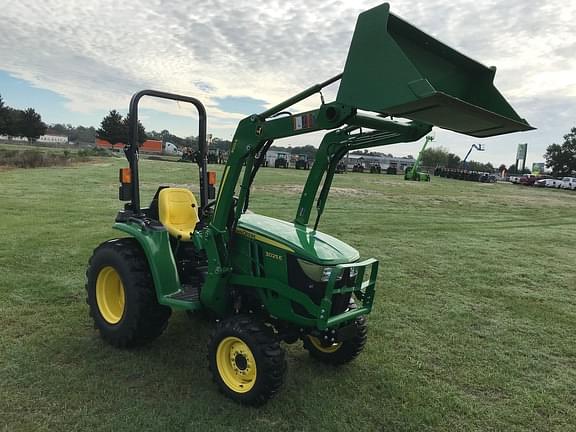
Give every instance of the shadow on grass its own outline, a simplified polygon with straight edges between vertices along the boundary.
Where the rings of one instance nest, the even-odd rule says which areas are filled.
[[[241,425],[250,426],[255,430],[316,430],[313,425],[321,424],[332,430],[357,430],[388,423],[386,417],[366,407],[367,403],[396,408],[390,411],[396,416],[398,406],[407,402],[401,400],[400,391],[384,368],[373,370],[369,353],[363,353],[354,363],[340,367],[329,367],[311,360],[300,342],[289,346],[285,344],[289,366],[284,385],[279,394],[263,407],[257,409],[241,406],[221,396],[207,369],[207,344],[213,324],[199,317],[188,318],[184,313],[175,313],[164,335],[149,345],[137,349],[119,350],[109,346],[99,338],[98,333],[84,326],[81,337],[60,339],[55,354],[53,346],[36,352],[36,356],[50,361],[42,374],[50,375],[41,383],[55,404],[66,408],[70,416],[70,408],[97,400],[100,411],[108,407],[118,412],[119,417],[109,422],[116,427],[123,424],[122,415],[136,410],[141,418],[133,424],[129,424],[128,430],[142,422],[159,425],[172,424],[185,425],[200,422],[209,430],[211,425],[219,425],[216,429]],[[64,376],[48,371],[56,367],[67,371]],[[364,412],[363,419],[358,423],[358,414]]]

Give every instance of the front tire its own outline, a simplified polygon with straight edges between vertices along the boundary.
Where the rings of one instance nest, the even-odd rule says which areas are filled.
[[[356,358],[364,349],[367,339],[367,326],[365,317],[361,316],[356,319],[354,323],[354,336],[344,341],[332,344],[323,344],[320,339],[310,335],[303,337],[303,345],[311,357],[323,363],[333,365],[342,365],[350,362]]]
[[[286,367],[285,353],[270,327],[265,326],[261,320],[249,315],[239,315],[220,321],[211,337],[208,347],[208,356],[209,368],[215,381],[221,392],[235,401],[244,405],[258,406],[263,404],[276,394],[283,383]]]
[[[103,340],[116,347],[123,348],[143,345],[158,337],[166,327],[171,313],[171,309],[158,303],[147,259],[136,239],[124,238],[107,241],[96,248],[88,263],[86,289],[90,315]]]

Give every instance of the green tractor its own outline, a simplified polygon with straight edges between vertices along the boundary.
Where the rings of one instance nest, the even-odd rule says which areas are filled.
[[[367,342],[367,316],[373,307],[379,262],[373,258],[362,258],[355,248],[317,229],[339,161],[349,151],[418,140],[429,133],[433,125],[481,138],[533,128],[518,116],[492,84],[494,71],[455,51],[390,13],[387,3],[360,14],[345,67],[343,72],[239,123],[217,191],[215,173],[207,171],[206,110],[196,98],[148,90],[133,95],[129,106],[130,136],[125,152],[130,167],[120,169],[119,200],[126,201],[113,226],[125,236],[104,242],[94,250],[87,269],[87,300],[92,318],[103,340],[121,349],[146,344],[161,335],[173,310],[203,311],[217,320],[208,345],[208,364],[215,383],[225,395],[244,405],[261,405],[278,392],[284,380],[287,364],[281,342],[291,344],[300,341],[313,359],[335,366],[355,360]],[[147,207],[140,204],[138,153],[138,103],[145,96],[181,101],[196,106],[199,117],[199,202],[188,188],[160,187]],[[251,186],[274,140],[327,129],[320,145],[293,219],[286,221],[248,212]],[[287,109],[340,79],[340,85],[336,99],[308,112],[290,113]],[[389,121],[385,116],[404,117],[408,122]]]
[[[278,153],[275,160],[274,165],[275,168],[288,168],[289,165],[288,156],[286,153]]]
[[[430,182],[431,178],[430,174],[426,172],[418,172],[420,165],[421,158],[429,142],[434,140],[433,136],[429,135],[430,136],[426,136],[425,142],[421,149],[417,158],[413,166],[406,169],[404,178],[405,180],[422,181]]]
[[[301,154],[297,156],[297,160],[295,162],[295,169],[299,169],[306,170],[310,169],[310,162],[308,158],[308,155],[304,154]]]

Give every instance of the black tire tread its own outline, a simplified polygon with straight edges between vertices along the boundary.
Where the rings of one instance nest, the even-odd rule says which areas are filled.
[[[144,345],[160,336],[167,326],[171,313],[171,309],[158,303],[146,256],[135,238],[123,238],[108,241],[103,243],[96,248],[88,263],[86,274],[86,280],[87,302],[89,306],[89,314],[94,321],[95,327],[99,329],[101,337],[110,344],[119,348],[126,348]],[[117,255],[119,259],[126,264],[129,280],[122,280],[126,290],[132,288],[132,304],[128,306],[130,310],[129,316],[123,317],[115,330],[111,332],[110,327],[100,317],[94,294],[91,296],[91,279],[96,276],[91,274],[94,270],[93,265],[98,255],[110,253]]]
[[[235,401],[244,405],[255,406],[261,406],[277,394],[283,383],[287,365],[284,350],[281,346],[272,329],[252,315],[236,315],[219,322],[211,335],[208,345],[208,364],[213,380],[218,386],[222,393]],[[227,336],[237,336],[249,345],[256,359],[258,372],[256,384],[252,390],[242,394],[234,392],[225,385],[220,378],[215,361],[216,351],[220,340]]]
[[[312,344],[306,335],[303,339],[303,345],[311,357],[323,363],[336,366],[348,363],[355,359],[363,350],[367,341],[367,324],[365,316],[357,317],[354,323],[355,329],[355,334],[352,338],[342,342],[341,348],[332,353],[328,353],[320,351]]]

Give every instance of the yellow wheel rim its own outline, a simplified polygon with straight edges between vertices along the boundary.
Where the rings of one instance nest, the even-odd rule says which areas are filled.
[[[308,336],[309,340],[314,347],[316,349],[321,352],[326,353],[333,353],[337,351],[341,346],[342,342],[335,343],[329,346],[323,346],[319,339],[313,336]]]
[[[104,320],[110,324],[116,324],[121,320],[124,313],[125,301],[125,293],[123,284],[117,271],[112,266],[108,266],[101,269],[96,280],[96,299],[99,311]]]
[[[246,393],[252,389],[256,381],[257,371],[256,362],[252,352],[246,343],[236,337],[226,337],[219,343],[216,354],[216,361],[219,374],[226,386],[235,392],[240,393]]]

